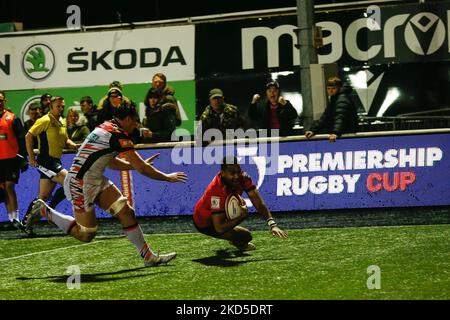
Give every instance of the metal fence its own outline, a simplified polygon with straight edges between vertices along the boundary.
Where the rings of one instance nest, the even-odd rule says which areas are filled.
[[[368,117],[366,116],[360,117],[359,131],[362,132],[385,131],[410,130],[429,129],[450,128],[450,116],[408,116],[386,117]]]

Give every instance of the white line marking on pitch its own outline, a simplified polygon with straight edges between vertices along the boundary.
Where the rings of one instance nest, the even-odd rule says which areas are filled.
[[[0,258],[0,262],[23,258],[23,257],[27,257],[43,253],[47,253],[57,251],[71,248],[75,247],[79,247],[88,245],[93,244],[98,242],[91,242],[89,243],[85,243],[77,245],[74,245],[66,247],[62,247],[54,249],[41,251],[31,253],[18,256],[1,259]]]
[[[92,241],[94,242],[87,243],[83,243],[81,244],[64,247],[48,250],[34,252],[27,254],[6,258],[0,259],[0,263],[1,262],[18,259],[25,257],[27,257],[43,253],[55,252],[56,251],[63,250],[76,247],[80,247],[90,245],[97,243],[103,243],[100,241]],[[120,237],[122,236],[110,236],[106,238]],[[97,238],[104,238],[101,236]]]
[[[88,243],[84,243],[70,246],[47,250],[34,252],[28,254],[0,259],[0,262],[4,262],[12,260],[18,259],[35,255],[40,254],[58,251],[72,248],[85,246],[90,245],[97,243],[102,243],[102,241],[95,241]],[[97,237],[98,239],[105,238],[125,238],[125,236],[123,235],[117,235],[113,236],[101,236]],[[184,233],[174,233],[172,234],[158,234],[159,235],[157,236],[166,235],[184,235]],[[149,234],[149,236],[153,235],[157,235],[157,234]],[[144,236],[148,236],[145,233]]]

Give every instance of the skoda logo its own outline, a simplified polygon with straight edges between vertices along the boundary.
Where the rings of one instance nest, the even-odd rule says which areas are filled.
[[[27,49],[24,53],[22,60],[22,68],[25,74],[29,79],[37,81],[43,80],[50,76],[53,71],[55,67],[55,56],[51,48],[44,44],[34,44]]]
[[[405,41],[409,48],[415,53],[423,56],[432,54],[438,50],[441,47],[445,40],[446,34],[444,23],[435,14],[428,12],[422,12],[412,17],[408,23],[405,30]]]

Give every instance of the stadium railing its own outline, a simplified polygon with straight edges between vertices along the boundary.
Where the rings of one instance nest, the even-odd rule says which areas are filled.
[[[445,128],[423,129],[411,129],[379,131],[364,132],[360,132],[352,134],[343,134],[339,139],[360,138],[386,136],[408,135],[446,133],[450,132],[450,126]],[[301,135],[297,135],[282,137],[246,138],[226,140],[217,140],[210,143],[209,145],[238,144],[260,143],[283,142],[309,140],[328,140],[328,134],[318,134],[308,140],[302,133]],[[135,149],[157,149],[179,147],[177,148],[190,147],[199,147],[203,145],[193,140],[191,141],[171,142],[167,142],[143,144],[136,144]],[[63,153],[75,153],[75,151],[68,149],[64,149]],[[36,154],[38,150],[34,149]],[[450,118],[446,121],[450,121]]]

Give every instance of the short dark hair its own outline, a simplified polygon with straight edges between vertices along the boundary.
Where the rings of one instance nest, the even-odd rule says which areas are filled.
[[[40,105],[38,102],[34,102],[30,104],[28,108],[30,110],[35,110],[39,109]]]
[[[115,108],[114,109],[114,117],[119,119],[122,120],[129,116],[133,118],[139,119],[138,118],[138,114],[136,109],[135,106],[122,103],[119,107]]]
[[[55,96],[51,98],[50,109],[51,109],[55,106],[58,101],[63,101],[64,99],[63,97],[59,96]]]
[[[6,95],[5,91],[1,90],[0,89],[0,94],[2,94],[5,98],[6,96]]]
[[[42,96],[41,94],[40,101],[42,103],[44,99],[48,98],[52,98],[52,95],[48,93],[44,93]]]
[[[55,96],[51,98],[51,101],[52,103],[56,101],[64,100],[65,99],[61,96]]]
[[[221,169],[222,171],[226,170],[228,165],[234,165],[238,164],[238,160],[235,156],[231,155],[226,155],[222,160],[221,165]]]
[[[164,82],[165,85],[167,81],[167,80],[166,76],[162,73],[158,73],[154,74],[152,78],[152,83],[155,77],[157,77],[161,78]]]

